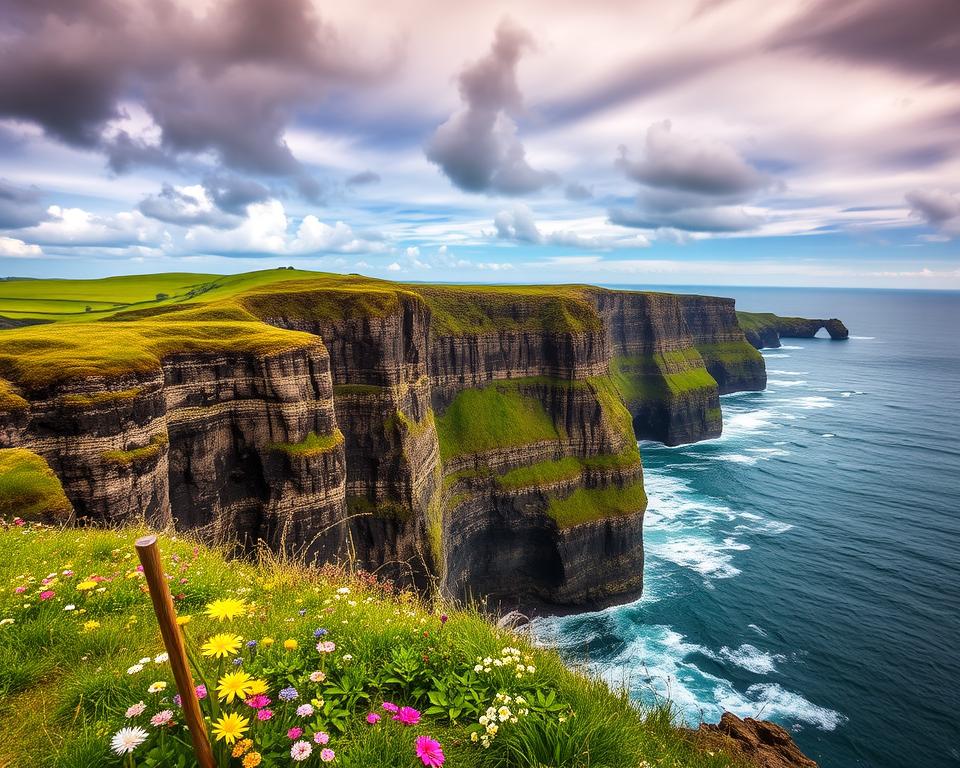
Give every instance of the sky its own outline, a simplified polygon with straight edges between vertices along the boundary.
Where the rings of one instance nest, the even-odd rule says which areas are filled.
[[[0,5],[0,276],[81,277],[163,272],[232,273],[284,265],[402,280],[634,284],[833,286],[960,289],[960,2],[956,0],[658,0],[394,1],[354,0],[1,0]]]

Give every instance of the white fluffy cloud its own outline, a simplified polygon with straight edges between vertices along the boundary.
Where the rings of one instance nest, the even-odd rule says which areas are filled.
[[[33,244],[29,244],[20,239],[4,236],[0,236],[0,257],[5,258],[38,258],[44,255],[42,249],[38,246]]]

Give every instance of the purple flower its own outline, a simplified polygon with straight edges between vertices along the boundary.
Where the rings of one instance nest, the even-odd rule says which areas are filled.
[[[196,692],[198,699],[202,700],[202,699],[206,698],[207,694],[207,690],[205,685],[201,684],[196,686]]]
[[[306,615],[306,609],[300,609],[298,612],[298,613],[301,617]]]
[[[299,695],[296,689],[292,687],[286,687],[288,688],[281,689],[278,694],[278,698],[282,701],[288,702],[297,699]]]
[[[257,645],[257,641],[255,640],[250,640],[246,642],[246,647],[250,649],[254,649]]]
[[[232,660],[232,664],[235,666],[239,666],[243,664],[243,659],[242,657],[238,657]]]
[[[323,628],[318,628],[314,630],[314,637],[319,639],[329,633],[327,630]]]

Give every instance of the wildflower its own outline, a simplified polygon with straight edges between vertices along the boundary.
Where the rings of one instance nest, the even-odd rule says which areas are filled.
[[[153,716],[150,721],[151,725],[158,727],[164,726],[170,723],[173,718],[173,712],[170,710],[162,710]]]
[[[261,640],[261,644],[265,647],[269,647],[274,643],[274,639],[270,637],[265,637]]]
[[[283,645],[284,649],[289,651],[296,650],[298,646],[298,641],[292,638],[289,638],[284,641]]]
[[[318,639],[328,634],[327,630],[323,628],[318,628],[314,630],[314,637]]]
[[[214,601],[208,604],[205,611],[206,615],[221,622],[233,619],[244,614],[247,607],[245,601],[232,598],[227,598]]]
[[[380,721],[381,717],[378,713],[371,712],[367,714],[366,719],[367,723],[371,724],[375,724]]]
[[[325,745],[329,742],[330,738],[329,734],[325,732],[321,731],[314,734],[313,738],[315,743],[321,745]]]
[[[204,656],[220,658],[224,658],[235,653],[239,648],[242,640],[239,636],[228,634],[218,634],[211,637],[202,647],[202,652]]]
[[[241,757],[251,748],[253,743],[251,739],[246,738],[237,742],[234,746],[231,755],[235,758]]]
[[[67,612],[71,612],[75,610],[76,608],[75,604],[69,604],[65,605],[63,610]]]
[[[266,680],[260,679],[251,680],[250,687],[250,695],[266,694],[268,690],[268,684]]]
[[[336,647],[335,643],[331,641],[320,641],[316,647],[318,652],[325,653],[331,653],[335,651]]]
[[[128,675],[132,675],[136,674],[140,672],[145,668],[140,662],[129,667],[126,671]]]
[[[427,736],[420,736],[416,738],[415,747],[416,754],[425,766],[432,768],[438,768],[444,764],[445,757],[439,742]]]
[[[446,624],[448,620],[448,616],[445,614],[441,614],[440,616],[440,620],[442,625]]]
[[[419,711],[409,706],[399,707],[399,709],[392,719],[406,725],[413,725],[419,723],[421,715]]]
[[[144,665],[150,662],[151,661],[150,657],[144,657],[140,659],[139,659],[138,663],[142,665]]]
[[[342,587],[337,590],[337,594],[345,595],[350,593],[350,589],[347,587]]]
[[[291,746],[290,755],[293,760],[299,762],[306,760],[312,754],[312,746],[306,741],[297,741]]]
[[[353,657],[351,654],[344,654],[342,657],[342,661],[346,663],[352,661]]]
[[[281,701],[288,702],[297,699],[299,695],[296,689],[292,687],[287,687],[280,690],[278,696]]]
[[[311,673],[309,677],[310,681],[316,683],[323,682],[326,678],[325,673],[318,670]]]
[[[249,725],[249,719],[241,716],[235,713],[231,713],[214,722],[213,731],[217,741],[224,740],[228,745],[232,745],[239,737],[243,736]]]
[[[169,658],[168,654],[164,652],[165,653],[161,653],[154,657],[153,661],[157,664],[161,664],[167,662]]]
[[[50,599],[55,596],[55,592],[52,590],[46,590],[41,592],[39,597],[41,601],[45,601]]]
[[[256,694],[248,697],[245,703],[249,706],[255,709],[261,709],[269,705],[271,702],[270,698],[263,694]]]
[[[25,586],[18,586],[14,588],[14,593],[17,594],[22,594],[27,591],[27,587]]]
[[[293,727],[288,730],[287,735],[290,740],[298,740],[303,733],[303,729],[299,727]]]
[[[262,721],[266,721],[272,718],[273,714],[274,714],[272,710],[265,708],[258,710],[257,715],[258,720]]]
[[[122,755],[130,753],[148,738],[148,733],[142,727],[127,727],[119,730],[113,737],[111,741],[111,749],[118,755]]]
[[[1,620],[0,621],[0,626],[12,625],[16,621],[12,618],[5,618]]]
[[[208,693],[206,686],[202,684],[198,684],[195,689],[198,699],[201,700],[205,699]]]
[[[306,615],[306,609],[302,609],[298,610],[298,615],[302,617]]]
[[[145,703],[141,701],[136,704],[130,706],[126,711],[126,717],[131,718],[136,717],[140,715],[145,711],[146,707]]]
[[[472,731],[470,737],[472,742],[477,742],[479,738],[479,735],[477,731]]]
[[[298,717],[311,717],[314,713],[314,709],[312,705],[308,704],[304,704],[297,707],[296,713]]]
[[[148,687],[148,693],[158,693],[164,691],[168,684],[164,681],[157,681],[153,683]]]
[[[218,685],[217,692],[219,699],[225,699],[228,703],[232,703],[234,698],[245,699],[250,691],[250,683],[251,679],[250,675],[243,671],[226,673],[220,680]]]
[[[246,647],[251,650],[255,649],[257,645],[257,641],[252,639],[246,642]]]
[[[184,626],[189,623],[192,619],[192,615],[182,615],[177,617],[177,622],[178,626]]]
[[[395,703],[385,701],[381,705],[383,709],[391,713],[395,714],[399,711],[399,707]]]
[[[97,582],[91,579],[87,579],[78,583],[75,588],[79,591],[88,591],[93,589],[97,587]]]
[[[243,759],[242,764],[243,768],[255,768],[261,764],[262,760],[262,756],[257,752],[249,752]]]
[[[84,631],[91,632],[97,629],[101,626],[100,622],[95,620],[87,620],[82,626]]]

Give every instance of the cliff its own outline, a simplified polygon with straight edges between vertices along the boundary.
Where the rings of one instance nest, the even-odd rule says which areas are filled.
[[[747,341],[756,349],[781,347],[780,338],[814,338],[822,327],[828,332],[830,339],[835,341],[848,339],[849,332],[843,322],[836,318],[826,319],[810,319],[795,317],[783,317],[770,313],[736,312],[737,319]]]
[[[642,593],[644,490],[637,438],[676,444],[717,437],[723,429],[719,395],[766,386],[762,357],[743,337],[732,299],[608,290],[587,286],[447,286],[405,285],[363,278],[276,270],[203,282],[158,302],[119,303],[104,318],[72,318],[0,332],[0,448],[22,448],[48,464],[79,520],[139,521],[201,530],[207,537],[253,547],[258,541],[320,561],[349,555],[366,568],[391,578],[501,605],[541,603],[599,607]]]

